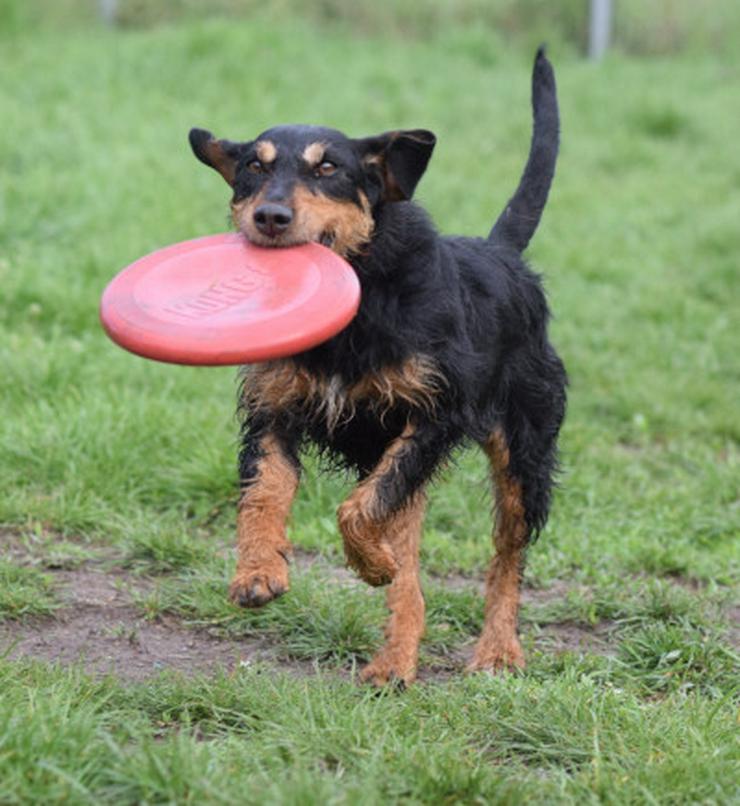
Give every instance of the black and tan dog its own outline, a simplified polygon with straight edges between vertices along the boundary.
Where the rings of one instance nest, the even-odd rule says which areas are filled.
[[[236,604],[259,607],[288,590],[289,545],[285,524],[299,483],[301,447],[309,441],[359,474],[358,486],[339,508],[338,517],[348,561],[369,585],[389,585],[387,643],[363,670],[362,678],[378,684],[413,681],[425,617],[418,558],[427,483],[457,445],[478,442],[490,461],[496,500],[495,554],[488,574],[484,626],[469,669],[492,670],[525,664],[516,628],[524,547],[546,522],[556,462],[556,440],[565,410],[565,370],[547,338],[548,308],[539,279],[520,257],[537,227],[552,182],[558,146],[558,113],[553,69],[540,49],[532,73],[534,128],[529,158],[518,188],[487,238],[442,237],[411,198],[432,154],[436,138],[427,130],[398,131],[354,140],[335,130],[308,126],[276,126],[248,142],[218,140],[205,130],[193,129],[189,138],[196,157],[219,172],[233,189],[232,212],[236,228],[255,244],[277,248],[316,240],[349,260],[361,282],[362,298],[358,315],[346,329],[322,345],[294,357],[246,368],[242,388],[243,430],[239,465],[242,493],[238,517],[238,564],[229,594]]]

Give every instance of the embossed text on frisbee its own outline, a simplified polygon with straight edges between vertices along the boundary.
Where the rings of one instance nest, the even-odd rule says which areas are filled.
[[[215,284],[192,299],[167,306],[163,310],[185,318],[194,319],[200,319],[220,312],[238,304],[258,290],[264,287],[269,282],[267,277],[257,277],[253,275],[238,275],[227,280]]]

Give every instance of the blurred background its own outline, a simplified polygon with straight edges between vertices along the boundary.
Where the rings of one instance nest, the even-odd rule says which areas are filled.
[[[117,270],[158,246],[228,229],[228,189],[219,176],[194,160],[187,143],[188,128],[198,125],[230,139],[249,139],[275,123],[318,123],[361,136],[400,127],[435,130],[439,145],[416,194],[443,232],[485,234],[519,181],[531,134],[530,77],[534,49],[545,40],[557,74],[562,120],[562,146],[553,192],[528,256],[544,277],[555,316],[551,332],[571,376],[570,408],[563,435],[563,482],[546,540],[531,555],[530,578],[543,580],[584,566],[610,575],[638,569],[714,576],[726,573],[730,537],[740,532],[738,450],[740,381],[738,256],[740,252],[740,152],[736,140],[740,102],[740,4],[735,0],[614,0],[611,46],[600,61],[587,59],[590,3],[585,0],[378,0],[374,2],[274,0],[0,0],[0,404],[0,523],[61,530],[117,542],[207,526],[206,534],[230,535],[235,494],[234,370],[169,367],[130,356],[107,341],[96,318],[100,292]],[[485,468],[473,455],[434,496],[424,552],[441,569],[480,569],[488,556]],[[332,512],[345,480],[324,481],[309,472],[300,503],[296,540],[325,552],[338,550]]]
[[[382,35],[425,39],[448,31],[453,27],[483,31],[500,38],[517,38],[529,43],[543,39],[567,45],[577,51],[587,49],[590,4],[589,0],[384,0],[371,3],[346,0],[320,0],[314,3],[295,0],[277,0],[267,3],[256,0],[61,0],[3,0],[0,4],[0,25],[7,33],[37,26],[93,25],[100,20],[127,28],[141,28],[218,17],[237,21],[266,16],[277,21],[287,16],[298,17],[317,24],[339,25],[355,35]],[[647,4],[641,0],[611,0],[613,11],[612,43],[620,52],[644,56],[706,49],[732,54],[737,51],[740,34],[740,9],[734,0],[656,0]]]

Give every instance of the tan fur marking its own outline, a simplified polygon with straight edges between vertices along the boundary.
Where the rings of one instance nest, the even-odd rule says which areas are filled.
[[[228,184],[233,186],[235,178],[236,164],[236,160],[229,156],[225,151],[221,142],[212,138],[204,145],[204,151],[211,164],[223,177]]]
[[[386,532],[398,565],[398,571],[387,591],[387,605],[390,611],[390,616],[385,628],[386,642],[361,673],[361,679],[380,686],[395,681],[408,685],[415,680],[418,661],[419,644],[424,631],[425,607],[419,577],[419,548],[426,501],[423,492],[418,492],[405,507],[386,522]]]
[[[275,161],[277,154],[277,149],[273,142],[268,140],[258,141],[255,147],[255,152],[259,160],[264,164],[269,164]]]
[[[324,233],[330,233],[333,238],[332,250],[344,257],[360,253],[370,240],[374,225],[369,202],[364,194],[360,193],[361,207],[350,201],[334,200],[320,193],[316,194],[300,185],[294,190],[293,205],[295,217],[293,236],[298,242],[318,241]]]
[[[521,485],[511,477],[508,471],[510,456],[504,436],[500,431],[495,431],[484,448],[489,458],[496,489],[496,506],[497,514],[494,540],[496,551],[487,576],[484,626],[468,670],[497,670],[509,667],[524,668],[524,657],[517,633],[517,619],[520,596],[520,569],[527,533]]]
[[[308,145],[304,150],[302,155],[303,159],[310,167],[314,167],[318,165],[322,162],[326,148],[326,144],[319,142],[315,142]]]
[[[278,360],[246,367],[244,371],[244,404],[252,410],[277,410],[286,409],[302,402],[312,403],[325,397],[326,393],[326,382],[322,377],[314,375],[299,367],[292,360]]]
[[[232,201],[230,206],[232,221],[236,229],[246,236],[249,240],[259,244],[261,238],[264,242],[264,239],[256,228],[253,217],[255,209],[262,203],[264,196],[264,188],[255,196],[242,199],[236,202]]]
[[[395,406],[402,404],[423,410],[428,417],[433,414],[436,396],[444,389],[445,380],[430,358],[420,355],[409,359],[399,367],[389,367],[367,375],[347,388],[336,378],[313,375],[289,360],[271,362],[247,368],[245,378],[245,404],[256,409],[279,409],[299,405],[308,406],[324,417],[331,431],[339,424],[351,420],[359,404],[370,405],[382,418]]]
[[[446,383],[444,377],[436,368],[433,361],[426,356],[420,355],[409,359],[399,367],[389,367],[375,373],[368,374],[349,389],[349,399],[355,403],[364,400],[370,400],[374,402],[381,414],[381,418],[394,407],[402,403],[424,410],[427,415],[432,415],[437,395],[443,390]]]
[[[288,589],[287,559],[293,550],[285,534],[285,527],[298,484],[298,476],[296,470],[273,437],[268,436],[260,443],[263,455],[258,464],[256,477],[245,489],[240,502],[237,522],[238,554],[236,573],[230,589],[232,599],[237,600],[242,592],[251,590],[255,594],[270,598]]]

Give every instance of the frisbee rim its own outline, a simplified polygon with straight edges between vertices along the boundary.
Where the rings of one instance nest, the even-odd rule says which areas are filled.
[[[354,319],[360,304],[360,285],[358,277],[348,262],[328,248],[314,242],[281,248],[260,247],[249,242],[237,233],[217,233],[175,243],[148,253],[122,269],[108,282],[100,298],[99,317],[103,328],[114,343],[132,353],[151,360],[184,365],[205,366],[240,365],[287,357],[312,349],[341,332]],[[224,249],[226,263],[233,274],[229,251],[240,246],[248,251],[249,262],[239,267],[243,273],[276,277],[277,267],[295,272],[313,272],[313,278],[307,275],[304,281],[314,282],[314,287],[302,302],[250,323],[248,319],[236,328],[232,325],[226,326],[227,335],[224,341],[224,328],[218,326],[218,316],[225,311],[202,315],[201,319],[210,317],[212,324],[195,321],[183,326],[157,317],[155,313],[169,303],[156,299],[147,311],[135,295],[137,285],[160,266],[172,271],[171,261],[183,256],[190,258],[200,249]],[[243,301],[226,307],[238,307]]]

